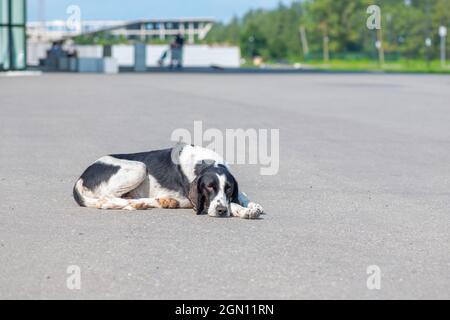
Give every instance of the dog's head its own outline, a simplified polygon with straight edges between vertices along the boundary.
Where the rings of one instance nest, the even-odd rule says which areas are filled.
[[[197,214],[207,214],[214,217],[227,217],[231,215],[231,211],[230,202],[238,202],[238,185],[235,179],[224,165],[220,165],[216,166],[212,165],[203,164],[198,166],[196,179],[191,184],[189,198]]]

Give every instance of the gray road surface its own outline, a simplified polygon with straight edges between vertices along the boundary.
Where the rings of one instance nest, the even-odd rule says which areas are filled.
[[[365,299],[398,298],[450,298],[450,76],[384,75],[278,75],[158,74],[106,76],[53,74],[34,77],[0,77],[0,298],[70,298],[250,299],[357,298]],[[71,195],[73,182],[87,165],[104,154],[142,151],[171,146],[170,135],[177,128],[193,129],[193,120],[204,120],[204,128],[255,128],[280,129],[280,170],[276,176],[260,176],[258,165],[233,166],[241,187],[270,213],[261,220],[216,219],[205,216],[195,216],[191,210],[130,212],[100,211],[76,207]],[[78,265],[81,269],[81,290],[69,290],[66,285],[68,265]],[[372,264],[381,268],[381,290],[368,290],[366,268]]]

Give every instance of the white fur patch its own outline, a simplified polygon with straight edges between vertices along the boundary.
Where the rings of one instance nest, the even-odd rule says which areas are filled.
[[[196,179],[195,170],[196,165],[204,161],[211,160],[216,166],[220,164],[228,167],[223,158],[217,153],[209,149],[204,148],[196,146],[186,145],[183,149],[179,157],[181,168],[183,172],[190,182]]]
[[[231,209],[229,204],[227,200],[227,197],[225,193],[225,187],[226,179],[225,175],[221,175],[217,174],[217,175],[219,182],[219,187],[218,191],[216,195],[211,201],[208,210],[208,214],[212,216],[216,216],[216,210],[218,206],[223,206],[227,208],[228,212],[226,216],[229,216],[231,213]]]
[[[234,203],[231,204],[232,215],[235,217],[239,217],[243,219],[258,219],[260,215],[264,213],[264,209],[258,204],[250,202],[248,207],[246,208]]]

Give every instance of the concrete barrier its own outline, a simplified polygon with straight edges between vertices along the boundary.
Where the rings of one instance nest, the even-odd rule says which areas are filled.
[[[240,66],[240,47],[217,47],[205,45],[184,45],[183,65],[187,67],[203,67],[218,66],[227,68],[236,68]],[[120,67],[130,67],[134,68],[136,59],[135,48],[131,45],[113,45],[111,49],[111,56],[117,60]],[[158,66],[158,62],[163,52],[169,49],[169,45],[146,45],[145,67],[154,67]],[[100,46],[76,46],[79,57],[101,57],[104,49]],[[166,60],[166,65],[169,63],[170,53]],[[139,70],[142,70],[143,66],[141,60]],[[137,56],[142,56],[142,53]]]
[[[97,58],[79,58],[78,61],[77,71],[81,73],[93,73],[100,72],[100,68],[99,59]]]
[[[119,72],[119,66],[116,58],[103,58],[102,61],[102,70],[101,72],[108,74],[115,74]]]
[[[110,74],[114,73],[118,73],[119,69],[116,58],[77,58],[77,71],[81,73],[106,73]]]
[[[217,66],[227,68],[236,68],[240,66],[240,51],[239,47],[214,46],[202,45],[184,45],[183,65],[187,67],[204,67]],[[107,48],[106,53],[117,60],[118,67],[127,67],[134,68],[135,64],[135,48],[131,45],[114,45]],[[157,67],[160,58],[164,51],[169,49],[169,45],[146,45],[145,67]],[[80,59],[103,58],[105,53],[103,46],[97,45],[76,45],[75,48]],[[35,45],[29,42],[28,47],[30,54],[28,61],[30,65],[37,65],[40,59],[45,58],[45,50],[49,47],[42,45]],[[87,66],[90,62],[82,62],[81,70],[88,70],[93,68]],[[170,53],[169,53],[165,62],[166,66],[169,63]],[[50,62],[51,69],[54,70],[53,63]],[[139,68],[143,69],[142,63]]]
[[[76,58],[69,58],[69,71],[72,72],[77,72],[78,68],[78,59]]]
[[[134,71],[137,72],[145,72],[146,70],[146,55],[147,47],[145,44],[141,43],[136,43],[134,46]]]
[[[115,45],[113,46],[112,47],[112,55],[110,55],[116,59],[117,59],[118,63],[119,66],[128,67],[133,67],[134,65],[134,50],[133,46],[125,45]]]

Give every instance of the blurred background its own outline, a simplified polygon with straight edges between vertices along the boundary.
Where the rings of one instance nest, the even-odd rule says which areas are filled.
[[[119,71],[146,71],[154,67],[163,67],[171,45],[177,35],[182,35],[185,44],[182,58],[184,67],[249,68],[275,68],[349,70],[381,70],[424,72],[450,72],[446,62],[450,41],[446,41],[450,15],[450,2],[446,0],[314,0],[292,1],[267,0],[253,1],[195,1],[191,3],[175,0],[161,2],[137,0],[123,1],[0,0],[0,70],[23,70],[27,68],[37,68],[49,71]],[[367,25],[372,13],[379,14],[379,28],[369,29]],[[103,68],[93,67],[96,62],[91,59],[111,58],[102,62]],[[64,50],[58,54],[60,59],[48,59],[51,51]],[[81,61],[84,67],[78,68],[77,63],[66,58],[90,59]],[[380,12],[367,12],[370,5],[379,5]],[[136,44],[141,44],[140,49],[136,49]]]

